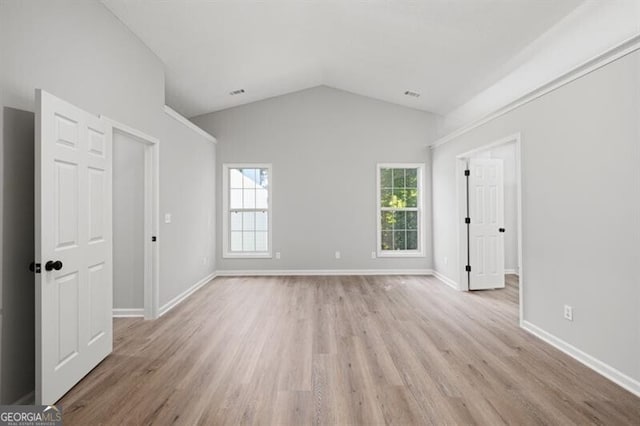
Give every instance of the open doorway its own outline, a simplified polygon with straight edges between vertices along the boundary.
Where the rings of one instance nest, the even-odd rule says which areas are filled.
[[[522,319],[522,244],[521,143],[519,134],[515,134],[457,156],[458,220],[458,239],[459,265],[461,265],[461,289],[466,291],[480,289],[504,289],[508,292],[517,292],[520,308],[520,319]]]
[[[158,198],[158,140],[137,130],[112,120],[106,119],[111,126],[113,147],[113,317],[134,317],[139,316],[148,319],[156,318],[158,314]]]

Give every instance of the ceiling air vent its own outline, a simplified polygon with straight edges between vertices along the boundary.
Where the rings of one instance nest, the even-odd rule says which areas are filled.
[[[404,95],[416,98],[420,97],[420,93],[414,91],[408,90],[404,92]]]
[[[243,89],[237,89],[239,90],[234,90],[228,93],[233,96],[236,95],[244,94],[245,92],[245,90]]]

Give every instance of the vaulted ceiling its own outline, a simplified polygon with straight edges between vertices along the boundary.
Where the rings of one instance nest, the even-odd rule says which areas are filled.
[[[584,0],[335,0],[253,0],[164,0],[103,0],[104,4],[148,46],[156,53],[166,66],[166,103],[189,117],[320,85],[324,85],[399,104],[444,115],[509,73],[518,63],[513,60],[521,50],[581,4]],[[419,98],[405,95],[407,90],[419,93]],[[230,95],[231,90],[245,89],[243,94]]]

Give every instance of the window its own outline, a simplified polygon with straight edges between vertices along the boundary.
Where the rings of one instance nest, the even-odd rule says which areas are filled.
[[[244,165],[224,164],[223,169],[223,233],[224,257],[271,257],[271,165]]]
[[[423,205],[422,200],[423,194],[423,164],[379,164],[377,176],[378,220],[377,242],[378,257],[423,257]]]

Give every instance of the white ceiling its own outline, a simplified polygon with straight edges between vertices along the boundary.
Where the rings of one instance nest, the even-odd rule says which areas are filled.
[[[518,62],[513,60],[523,49],[585,0],[328,0],[262,0],[181,0],[103,0],[104,4],[157,54],[166,65],[166,103],[190,117],[319,85],[325,85],[399,104],[445,115],[506,75]],[[422,93],[418,99],[403,95],[407,89]],[[246,94],[230,96],[229,91],[245,88]]]

